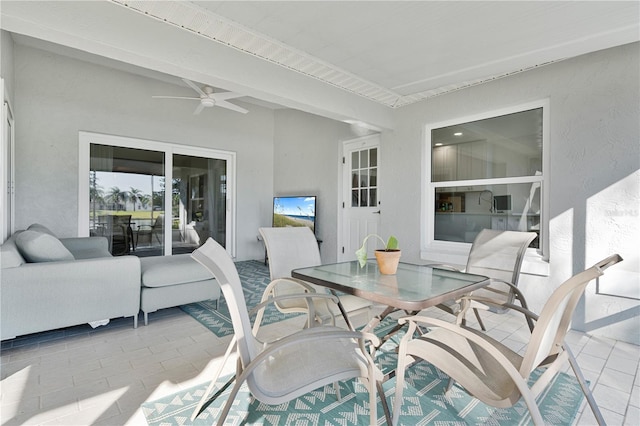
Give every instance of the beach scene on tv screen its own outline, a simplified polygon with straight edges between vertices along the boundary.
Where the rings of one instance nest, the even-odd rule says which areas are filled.
[[[315,197],[274,197],[273,225],[275,227],[307,226],[313,231],[315,227],[316,201]]]

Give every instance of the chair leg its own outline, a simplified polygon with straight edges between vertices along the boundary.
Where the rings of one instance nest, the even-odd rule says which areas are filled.
[[[237,381],[230,393],[221,412],[216,424],[218,426],[223,426],[225,420],[228,414],[237,394],[240,389],[242,382],[241,381]]]
[[[147,326],[148,324],[148,313],[146,312],[142,313],[144,314],[144,325]]]
[[[211,391],[215,385],[236,343],[235,337],[233,337],[230,342],[228,346],[222,361],[214,377],[210,383],[205,393],[202,397],[192,414],[191,421],[193,422],[200,413],[204,406]],[[225,385],[226,387],[230,381]],[[232,377],[235,379],[235,376]]]
[[[583,393],[598,423],[598,425],[602,426],[606,425],[605,421],[597,405],[575,358],[573,354],[566,343],[562,346],[568,356],[569,363],[579,383]]]
[[[387,401],[385,396],[384,391],[382,384],[382,382],[378,381],[376,381],[376,388],[381,400],[382,405],[385,416],[385,419],[388,425],[392,425],[392,420],[390,412]],[[373,406],[369,409],[373,410]],[[373,411],[372,414],[373,416]]]
[[[486,329],[480,316],[478,310],[474,308],[473,310],[477,320],[482,330],[486,332]]]
[[[334,390],[336,393],[337,401],[341,402],[341,394],[340,387],[338,382],[333,382]]]
[[[407,355],[406,346],[400,344],[399,348],[396,372],[396,384],[395,397],[393,407],[393,415],[392,422],[387,424],[395,425],[399,424],[399,418],[401,413],[403,398],[403,394],[405,378],[405,370],[407,361],[406,359]],[[382,393],[380,398],[384,398],[384,393]]]
[[[450,390],[453,386],[455,382],[452,378],[449,378],[447,385],[445,389],[445,393],[449,392]]]

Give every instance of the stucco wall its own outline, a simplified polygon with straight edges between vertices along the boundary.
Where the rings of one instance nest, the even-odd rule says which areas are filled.
[[[192,102],[151,99],[152,94],[177,94],[176,86],[20,45],[14,45],[15,76],[16,174],[16,229],[21,229],[34,222],[42,223],[63,237],[77,235],[78,193],[78,131],[86,131],[232,151],[237,153],[237,254],[239,260],[260,258],[262,250],[256,239],[257,228],[263,224],[259,206],[269,203],[273,192],[273,111],[262,107],[244,104],[251,112],[245,115],[219,108],[192,115],[195,106]],[[190,90],[185,86],[183,94],[187,95]]]
[[[10,33],[0,29],[0,76],[4,79],[5,87],[5,98],[9,100],[13,105],[14,64],[13,59],[13,42]]]
[[[382,189],[384,199],[398,207],[386,215],[382,224],[382,234],[393,231],[403,243],[403,251],[417,258],[420,248],[420,206],[421,174],[424,139],[423,131],[426,123],[443,121],[543,99],[550,99],[550,170],[546,171],[550,216],[550,275],[546,277],[524,276],[520,284],[534,310],[538,311],[551,293],[561,282],[611,253],[619,252],[626,261],[608,271],[601,281],[601,286],[614,293],[627,292],[640,298],[639,250],[640,230],[639,210],[640,202],[640,78],[639,43],[586,55],[441,96],[396,111],[396,131],[382,134],[382,156],[392,175],[385,180],[390,185]],[[640,304],[637,300],[593,294],[596,287],[592,284],[574,319],[574,327],[609,337],[640,344]]]
[[[337,258],[337,223],[340,194],[338,194],[340,174],[340,154],[342,141],[358,137],[348,124],[295,110],[284,109],[275,111],[276,120],[274,142],[274,195],[318,195],[316,237],[322,240],[321,249],[322,260],[326,263],[335,262]]]

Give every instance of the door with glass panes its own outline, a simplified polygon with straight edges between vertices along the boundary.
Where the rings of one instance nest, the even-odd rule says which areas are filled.
[[[380,182],[379,175],[379,135],[374,135],[345,142],[343,146],[343,186],[342,225],[341,246],[338,251],[338,260],[345,261],[355,259],[355,252],[360,246],[365,236],[372,233],[377,233],[379,225],[381,213],[379,195]],[[376,243],[371,239],[369,253],[372,255]]]

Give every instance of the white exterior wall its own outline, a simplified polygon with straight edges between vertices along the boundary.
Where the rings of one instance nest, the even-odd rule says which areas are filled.
[[[48,226],[61,237],[77,235],[78,193],[78,131],[85,131],[231,151],[237,152],[237,254],[239,260],[260,258],[262,249],[256,240],[257,227],[264,225],[258,206],[270,202],[273,191],[273,111],[262,107],[244,104],[251,111],[245,115],[220,108],[204,111],[199,115],[192,115],[197,103],[188,101],[151,99],[151,95],[187,93],[192,90],[185,86],[183,92],[178,92],[176,86],[20,45],[14,45],[15,78],[16,176],[16,229],[23,229],[35,221]]]
[[[316,237],[322,241],[320,246],[321,256],[324,263],[331,263],[337,260],[337,220],[340,213],[340,195],[338,191],[341,177],[341,159],[342,141],[358,138],[349,124],[295,110],[276,110],[276,120],[274,156],[274,196],[297,195],[317,195],[317,220]]]
[[[384,187],[382,197],[396,208],[382,217],[382,234],[393,233],[398,236],[405,254],[418,258],[420,247],[421,174],[425,123],[443,121],[544,99],[550,101],[550,169],[546,173],[550,202],[550,275],[545,277],[524,275],[519,282],[533,310],[538,312],[552,291],[566,279],[612,253],[619,253],[626,261],[608,270],[600,285],[609,292],[640,296],[639,250],[640,232],[639,208],[640,204],[640,77],[639,44],[635,43],[586,55],[441,96],[396,111],[395,131],[384,133],[382,139],[382,157],[393,175],[385,181],[392,186]],[[591,283],[574,319],[574,327],[597,334],[640,344],[640,301],[594,294],[596,285]]]

